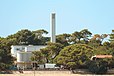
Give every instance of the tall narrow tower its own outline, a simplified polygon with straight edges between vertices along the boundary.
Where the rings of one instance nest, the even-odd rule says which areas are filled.
[[[51,16],[51,24],[50,22],[51,26],[51,42],[54,43],[56,42],[56,34],[55,36],[56,32],[56,27],[55,23],[56,25],[55,13],[52,13]]]

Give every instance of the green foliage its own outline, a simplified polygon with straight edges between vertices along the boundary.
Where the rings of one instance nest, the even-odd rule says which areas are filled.
[[[10,46],[13,45],[47,45],[47,47],[36,52],[33,52],[33,56],[30,58],[34,61],[38,61],[39,65],[41,63],[52,63],[54,62],[58,64],[61,64],[68,68],[79,68],[84,66],[90,60],[91,56],[99,54],[103,55],[106,54],[110,54],[114,56],[114,30],[112,30],[112,33],[110,35],[110,40],[108,42],[104,42],[104,39],[109,35],[105,34],[96,34],[91,37],[92,33],[86,29],[84,29],[78,32],[78,31],[73,32],[75,33],[69,34],[61,34],[56,36],[56,39],[57,43],[46,43],[50,41],[50,37],[44,37],[44,34],[48,34],[49,33],[45,30],[41,29],[42,30],[31,31],[27,29],[23,29],[14,34],[7,36],[9,37],[4,38],[0,37],[0,57],[3,59],[0,59],[0,68],[4,69],[11,65],[13,61],[13,59],[10,54]],[[105,61],[108,61],[108,66],[110,66],[112,68],[114,61],[114,59],[105,59]],[[97,62],[93,63],[93,66],[96,66],[98,64],[100,65],[102,61],[101,62]],[[98,67],[93,67],[97,70],[100,68]],[[75,45],[72,45],[73,44]]]
[[[81,33],[83,38],[85,42],[88,40],[88,37],[91,37],[92,33],[89,31],[87,30],[89,29],[84,29],[79,32]]]
[[[108,62],[103,60],[98,60],[100,61],[91,61],[89,62],[88,67],[89,71],[95,74],[102,74],[107,73],[107,70]]]
[[[93,50],[94,51],[92,47],[88,46],[85,44],[76,44],[68,46],[61,50],[59,54],[55,59],[54,61],[58,64],[64,65],[65,67],[70,68],[74,68],[72,67],[76,68],[79,68],[84,65],[86,64],[86,63],[93,54]]]
[[[82,33],[76,31],[76,32],[73,33],[71,37],[71,41],[74,43],[80,43],[81,38],[83,38],[82,35]]]
[[[47,31],[42,29],[42,30],[31,31],[27,29],[22,29],[24,30],[21,30],[16,33],[12,35],[10,35],[6,38],[4,38],[6,39],[2,41],[8,44],[8,46],[15,45],[31,45],[29,44],[34,45],[45,45],[48,40],[49,42],[49,38],[48,37],[44,37],[43,34],[47,34],[48,32]]]
[[[38,45],[46,45],[46,42],[48,42],[50,38],[49,37],[45,37],[42,35],[47,34],[49,33],[45,30],[43,29],[40,30],[32,31],[32,33],[34,36],[33,44]]]
[[[65,46],[68,46],[70,43],[70,39],[71,35],[69,34],[59,34],[61,35],[57,35],[56,38],[56,42],[61,44]]]
[[[40,49],[46,60],[46,63],[50,63],[49,62],[53,63],[53,59],[57,56],[63,47],[63,45],[59,43],[48,43],[46,48]]]
[[[38,64],[42,64],[46,62],[44,62],[44,57],[42,53],[40,52],[42,51],[36,51],[32,52],[33,55],[31,57],[32,62],[33,61],[37,61]]]
[[[77,63],[73,62],[68,62],[66,65],[69,67],[67,68],[75,69],[76,66],[74,65]]]
[[[25,30],[18,31],[14,36],[16,38],[20,45],[25,45],[32,44],[32,42],[34,37],[35,36],[31,34],[33,33],[29,30],[25,29]]]
[[[110,35],[110,42],[114,42],[114,30],[112,30],[112,33]]]
[[[87,44],[89,40],[89,36],[90,38],[92,34],[89,30],[88,32],[88,29],[84,29],[79,32],[77,31],[73,33],[72,33],[71,37],[71,41],[75,44],[76,43],[82,43],[80,42],[83,38],[84,43],[86,43]]]
[[[109,60],[107,60],[108,64],[108,67],[111,68],[109,69],[114,68],[114,57]]]
[[[12,64],[13,62],[13,58],[8,52],[8,51],[1,49],[0,50],[0,70],[4,70],[9,68]]]
[[[96,48],[102,45],[100,45],[101,43],[101,41],[100,40],[90,39],[88,43],[88,45],[92,46],[92,47]]]

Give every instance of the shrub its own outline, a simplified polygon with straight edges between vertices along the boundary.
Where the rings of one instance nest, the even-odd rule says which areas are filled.
[[[95,74],[103,74],[107,73],[107,70],[108,62],[101,60],[99,61],[91,61],[89,62],[88,67],[89,71]]]

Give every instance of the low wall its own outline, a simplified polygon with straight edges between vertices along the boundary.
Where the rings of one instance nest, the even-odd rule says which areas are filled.
[[[68,74],[68,73],[81,74],[93,74],[87,70],[89,69],[77,69],[72,71],[66,70],[34,70],[36,71],[32,70],[26,70],[22,72],[25,73],[34,73],[32,72],[39,73],[44,73],[48,74],[53,73],[64,73]],[[111,69],[107,71],[107,74],[114,74],[114,69]],[[18,71],[13,71],[13,73],[21,73]]]
[[[90,73],[88,69],[77,69],[73,71],[75,72],[73,73],[82,74],[92,74],[91,71]],[[107,74],[114,74],[114,69],[109,69],[107,72]]]
[[[72,72],[68,71],[23,71],[24,74],[34,74],[32,73],[41,74],[58,74],[60,73],[63,74],[61,73],[66,74],[70,74]],[[14,74],[21,73],[18,71],[13,71]]]
[[[107,73],[110,74],[114,74],[114,69],[109,69]]]

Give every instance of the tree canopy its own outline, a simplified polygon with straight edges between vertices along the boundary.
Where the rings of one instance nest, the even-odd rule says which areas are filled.
[[[43,29],[31,31],[27,29],[22,29],[14,34],[10,35],[7,37],[6,38],[0,37],[0,58],[1,64],[0,62],[0,67],[4,68],[8,68],[5,66],[8,65],[12,64],[13,60],[13,58],[10,53],[11,45],[45,45],[48,47],[38,50],[39,51],[34,51],[32,56],[31,59],[32,60],[38,61],[39,64],[44,63],[56,63],[59,65],[63,65],[67,68],[73,68],[71,69],[85,67],[87,61],[88,63],[89,61],[91,56],[95,55],[99,55],[99,54],[103,55],[107,54],[108,55],[113,55],[114,57],[114,31],[113,29],[111,34],[95,34],[93,35],[88,29],[84,29],[80,31],[76,31],[70,34],[65,33],[63,34],[56,35],[56,43],[50,43],[50,37],[44,37],[46,36],[44,35],[49,33],[47,31]],[[110,59],[107,59],[104,61],[108,62],[108,66],[113,67],[114,59],[114,58]],[[109,37],[109,40],[105,41],[105,37],[106,38]],[[4,60],[7,58],[10,60],[8,61]],[[96,63],[95,65],[98,63],[96,62],[94,63]],[[99,62],[98,62],[99,64],[101,63]]]
[[[94,52],[93,48],[85,44],[73,44],[75,45],[71,45],[66,47],[60,51],[59,55],[55,58],[55,62],[58,64],[61,64],[65,66],[65,67],[72,68],[78,68],[86,64],[87,61],[90,60],[90,59],[93,54],[93,50]]]

